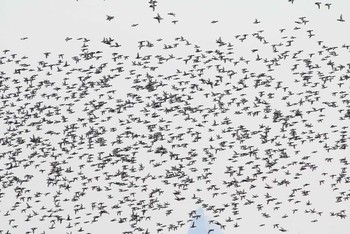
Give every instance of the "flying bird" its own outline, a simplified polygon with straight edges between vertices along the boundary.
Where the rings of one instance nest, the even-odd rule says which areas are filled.
[[[155,18],[158,22],[158,23],[162,22],[160,21],[164,19],[159,15],[159,14],[158,12],[157,16],[154,17],[154,20]]]
[[[315,6],[316,4],[319,10],[321,6],[321,2],[315,2]]]
[[[106,20],[110,21],[114,19],[114,16],[108,15],[105,16],[107,17]]]
[[[329,10],[332,4],[330,3],[325,3],[325,7],[326,5]]]
[[[339,18],[339,19],[336,20],[340,22],[345,22],[345,20],[343,18],[342,13]]]

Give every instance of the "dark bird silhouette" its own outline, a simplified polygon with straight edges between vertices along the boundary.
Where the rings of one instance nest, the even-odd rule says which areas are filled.
[[[345,22],[345,20],[343,18],[342,13],[338,19],[336,20],[340,22]]]
[[[158,23],[162,22],[160,21],[164,19],[159,15],[159,14],[158,12],[157,16],[154,17],[154,20],[155,18],[158,22]]]
[[[107,17],[106,20],[110,21],[114,19],[114,16],[109,15],[105,16]]]
[[[315,6],[316,4],[319,10],[321,6],[321,2],[315,2]]]

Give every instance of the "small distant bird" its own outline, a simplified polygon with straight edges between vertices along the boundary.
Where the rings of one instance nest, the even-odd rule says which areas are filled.
[[[345,21],[342,16],[342,14],[341,14],[339,19],[336,20],[340,22],[345,22]]]
[[[150,1],[149,4],[150,2],[150,6],[149,7],[153,9],[154,12],[155,10],[157,5],[157,1]]]
[[[212,232],[214,232],[214,229],[210,229],[209,228],[208,233],[209,234]]]
[[[315,2],[316,3],[314,4],[318,6],[318,10],[319,8],[320,10],[321,2]]]
[[[218,23],[218,21],[216,20],[214,20],[210,22],[213,23],[211,24]]]
[[[114,16],[107,15],[107,20],[110,21],[115,18],[114,17]]]
[[[133,24],[130,26],[134,27],[138,26],[138,24]]]
[[[49,52],[45,52],[45,54],[44,52],[45,58],[49,58],[47,57],[52,53]]]
[[[255,24],[259,24],[261,22],[256,19],[255,20],[253,23]]]
[[[162,19],[163,21],[163,19],[159,14],[158,12],[156,17],[153,18],[156,19],[158,22],[159,24]]]
[[[170,15],[174,17],[175,17],[175,13],[171,12],[169,12],[168,15]]]
[[[328,9],[330,9],[331,3],[326,3],[325,6],[327,6]]]
[[[289,3],[290,1],[293,5],[294,1],[295,0],[288,0]]]
[[[25,40],[29,38],[28,37],[25,37],[21,38],[21,40]]]

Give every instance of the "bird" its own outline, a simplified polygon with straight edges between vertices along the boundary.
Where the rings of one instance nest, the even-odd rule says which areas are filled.
[[[319,10],[321,6],[321,2],[315,2],[315,6],[316,4]]]
[[[256,19],[255,18],[254,24],[259,24],[261,22],[259,21]]]
[[[332,4],[330,3],[325,3],[325,7],[326,5],[328,9],[329,10]]]
[[[107,17],[106,20],[109,21],[110,21],[114,19],[114,16],[108,15],[105,16]]]
[[[158,22],[158,23],[162,22],[160,21],[164,19],[159,15],[159,14],[158,12],[157,16],[154,17],[154,20],[155,18]]]
[[[338,19],[336,20],[340,22],[345,22],[345,20],[343,18],[342,13]]]

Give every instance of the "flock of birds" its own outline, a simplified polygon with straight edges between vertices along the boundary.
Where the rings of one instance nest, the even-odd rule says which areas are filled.
[[[329,10],[331,9],[332,3],[326,3],[318,2],[314,2],[318,9],[320,9],[324,7]],[[149,3],[149,7],[151,8],[153,12],[157,9],[158,2],[155,0],[151,0],[147,3]],[[165,19],[158,13],[152,18],[155,19],[159,24],[160,22]],[[345,22],[345,21],[342,14],[340,14],[340,15],[337,19],[338,22]],[[110,21],[114,19],[114,16],[108,15],[107,16],[107,20]],[[171,12],[167,14],[173,17],[177,16],[174,14],[176,13]],[[170,21],[174,24],[178,23],[179,22],[177,19]],[[216,20],[212,20],[211,23],[217,23],[220,21]],[[287,1],[293,4],[294,2],[294,0],[289,0]],[[134,27],[138,25],[139,24],[133,24],[132,26]]]
[[[276,40],[269,38],[262,29],[249,34],[236,34],[232,40],[217,38],[212,49],[194,43],[182,36],[170,40],[138,41],[136,54],[123,54],[117,49],[124,46],[113,38],[102,38],[100,51],[92,49],[93,41],[87,38],[65,38],[66,44],[76,40],[82,44],[75,56],[69,57],[63,53],[43,52],[41,61],[32,61],[30,57],[8,49],[3,50],[0,59],[0,184],[0,234],[21,233],[93,233],[90,228],[103,221],[122,234],[176,233],[184,227],[196,228],[197,207],[201,207],[213,217],[208,221],[223,230],[241,227],[243,220],[250,218],[240,214],[248,207],[262,218],[258,226],[288,232],[288,219],[294,216],[305,217],[304,222],[314,224],[330,217],[347,222],[348,212],[346,208],[350,197],[347,152],[348,148],[350,112],[349,82],[350,64],[341,59],[349,55],[350,44],[331,46],[317,38],[316,32],[307,28],[309,21],[305,16],[295,20],[295,26],[278,30],[280,39]],[[332,196],[330,200],[317,201],[318,191],[328,191]],[[181,220],[176,212],[180,208],[187,215]],[[152,0],[148,3],[154,12],[157,6],[157,1]],[[159,23],[163,18],[157,13],[156,19]],[[300,45],[306,39],[311,46]],[[107,21],[113,20],[115,16],[107,15]],[[214,229],[210,229],[207,234],[214,233]],[[325,5],[330,10],[331,3]],[[120,85],[126,82],[129,86]]]
[[[329,10],[331,9],[332,3],[326,3],[318,2],[314,2],[314,3],[317,7],[319,9],[323,8],[321,7],[325,7]],[[345,22],[345,20],[343,18],[342,13],[337,20],[337,21],[341,22]],[[294,2],[294,0],[289,0],[287,1],[293,4]]]

